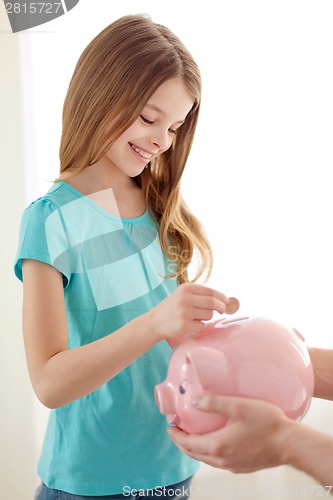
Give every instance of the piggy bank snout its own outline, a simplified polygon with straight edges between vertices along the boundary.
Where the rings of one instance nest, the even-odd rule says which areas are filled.
[[[170,384],[164,382],[155,386],[154,391],[155,401],[161,413],[166,415],[167,414],[175,413],[174,389]]]

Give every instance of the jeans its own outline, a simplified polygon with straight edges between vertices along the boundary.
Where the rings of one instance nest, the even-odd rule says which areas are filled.
[[[124,489],[124,494],[101,496],[83,496],[67,493],[63,491],[48,488],[47,486],[43,484],[37,489],[34,500],[119,500],[145,500],[156,499],[181,500],[186,499],[190,497],[190,487],[192,476],[185,481],[165,487],[158,487],[154,490],[149,489],[143,492],[143,490],[133,491],[131,493],[129,488]]]

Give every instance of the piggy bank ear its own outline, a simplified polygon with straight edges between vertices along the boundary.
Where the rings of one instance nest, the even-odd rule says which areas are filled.
[[[217,349],[209,347],[198,347],[193,349],[187,354],[187,358],[195,373],[198,378],[198,380],[203,389],[209,391],[223,392],[223,386],[224,388],[228,369],[228,362],[224,353]]]

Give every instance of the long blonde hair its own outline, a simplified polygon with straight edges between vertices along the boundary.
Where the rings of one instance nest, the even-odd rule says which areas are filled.
[[[63,108],[63,125],[60,149],[60,178],[74,176],[103,157],[114,142],[138,117],[146,103],[159,86],[169,79],[182,77],[195,103],[179,129],[171,147],[161,155],[151,161],[148,166],[135,180],[145,194],[147,203],[159,225],[159,237],[162,249],[174,264],[174,272],[170,273],[170,277],[177,277],[180,283],[189,281],[188,266],[196,253],[197,271],[191,282],[202,276],[208,279],[212,266],[212,252],[202,226],[185,204],[180,192],[180,181],[192,144],[199,113],[201,94],[201,80],[199,70],[192,56],[177,37],[167,28],[142,15],[129,15],[119,19],[108,26],[90,42],[79,58],[70,83]]]

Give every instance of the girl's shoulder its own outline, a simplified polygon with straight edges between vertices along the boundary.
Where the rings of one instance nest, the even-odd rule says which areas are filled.
[[[20,231],[21,238],[28,235],[30,239],[36,240],[41,237],[46,232],[53,236],[53,239],[59,232],[63,233],[64,229],[63,219],[61,216],[61,209],[68,201],[68,196],[67,191],[61,183],[54,183],[47,193],[31,202],[25,209],[22,215]]]
[[[33,213],[44,215],[46,216],[58,209],[65,204],[68,203],[69,194],[62,182],[55,182],[49,190],[43,195],[34,200],[28,205],[24,211],[24,213],[28,214]]]
[[[68,202],[66,198],[66,189],[59,183],[55,183],[47,193],[31,202],[24,211],[22,217],[19,234],[19,241],[17,254],[14,269],[17,277],[22,281],[22,263],[23,259],[31,259],[38,260],[53,265],[57,257],[68,250],[68,232],[61,213],[61,207]],[[65,271],[59,268],[64,275],[66,275]]]

